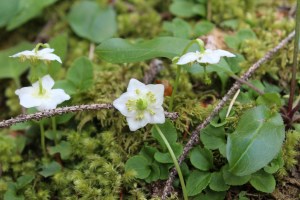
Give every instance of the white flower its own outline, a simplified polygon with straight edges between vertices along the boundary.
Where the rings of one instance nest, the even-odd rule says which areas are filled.
[[[216,50],[206,49],[203,53],[198,51],[194,52],[191,52],[187,53],[180,57],[177,63],[179,65],[183,65],[197,61],[198,63],[202,63],[215,64],[219,62],[221,57],[223,56],[228,57],[235,57],[235,55],[227,51],[223,50]]]
[[[19,57],[23,60],[27,59],[32,60],[36,60],[36,59],[40,60],[49,61],[55,60],[59,62],[59,63],[63,63],[62,62],[60,58],[60,57],[53,53],[51,52],[54,52],[54,49],[49,48],[45,48],[37,51],[34,49],[30,51],[31,50],[26,50],[18,53],[11,56],[9,57]]]
[[[51,75],[47,75],[43,77],[43,78],[36,82],[32,84],[32,87],[24,87],[15,91],[15,94],[19,96],[20,102],[21,105],[26,108],[36,107],[38,111],[42,111],[56,108],[58,104],[62,103],[62,102],[70,99],[70,96],[63,91],[65,90],[59,89],[51,89],[54,85],[54,80],[49,76]]]
[[[157,85],[152,84],[146,85],[142,83],[135,79],[131,79],[127,88],[127,92],[123,93],[120,97],[113,102],[113,106],[121,112],[126,117],[130,130],[133,131],[145,126],[148,123],[153,124],[157,124],[164,123],[165,119],[164,110],[162,106],[163,102],[164,94],[164,86],[161,84],[155,84]]]

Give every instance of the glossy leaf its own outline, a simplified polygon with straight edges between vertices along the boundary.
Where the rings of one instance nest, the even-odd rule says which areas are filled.
[[[119,38],[108,39],[100,44],[96,49],[96,51],[100,58],[108,62],[115,63],[124,63],[137,62],[147,60],[158,57],[164,57],[172,59],[176,56],[180,56],[186,46],[190,41],[190,40],[172,37],[160,37],[150,40],[145,40],[141,42],[134,43],[130,43],[129,41]],[[190,49],[196,49],[196,45],[192,45],[195,47]]]
[[[190,155],[190,160],[193,166],[203,171],[207,171],[213,167],[213,159],[212,152],[209,150],[204,148],[196,147],[192,149]]]
[[[61,142],[57,145],[53,147],[52,146],[49,150],[50,155],[55,155],[53,154],[59,153],[61,157],[63,160],[68,159],[72,152],[72,148],[70,143],[65,141],[63,141]]]
[[[33,49],[33,45],[32,45],[27,42],[22,42],[16,46],[9,49],[3,50],[5,51],[0,51],[0,79],[3,78],[9,78],[18,79],[20,75],[22,75],[29,67],[30,62],[19,62],[21,61],[17,58],[14,58],[8,57],[22,51],[30,49],[30,50]]]
[[[194,30],[195,28],[195,33],[197,37],[202,36],[207,34],[213,30],[215,26],[214,24],[208,21],[202,21],[196,24]]]
[[[276,182],[274,176],[265,172],[265,171],[262,170],[253,174],[250,180],[250,183],[256,190],[267,193],[271,193],[275,190]]]
[[[20,0],[18,9],[18,13],[14,14],[16,15],[10,19],[8,24],[7,26],[7,30],[12,30],[16,28],[33,18],[40,14],[43,9],[48,6],[56,2],[58,0],[42,0],[44,1],[38,0]]]
[[[97,2],[87,1],[80,1],[72,6],[71,10],[68,16],[68,20],[72,29],[73,29],[76,34],[82,37],[90,40],[97,43],[101,42],[106,39],[111,38],[115,34],[117,29],[116,16],[115,12],[113,8],[109,6],[104,8],[100,6]]]
[[[62,166],[58,163],[54,161],[52,161],[52,162],[44,166],[43,165],[42,171],[41,171],[38,173],[44,177],[47,177],[52,176],[57,173],[61,171],[62,170]]]
[[[164,153],[160,152],[156,152],[154,155],[155,160],[161,163],[173,163],[173,161],[169,152]],[[174,144],[172,144],[171,147],[177,159],[180,156],[183,150],[183,148],[182,144],[176,143]]]
[[[223,166],[221,170],[223,175],[223,178],[225,182],[227,185],[231,185],[235,186],[242,185],[246,183],[250,180],[251,176],[250,175],[242,176],[238,176],[230,172],[229,169],[228,165],[224,165],[226,166]]]
[[[211,180],[209,186],[212,190],[217,191],[226,191],[231,187],[225,183],[222,172],[220,171],[221,172],[216,172],[212,173],[212,175]]]
[[[206,16],[206,9],[204,4],[196,4],[192,2],[188,1],[175,1],[171,4],[170,9],[171,13],[179,17],[191,17],[196,15],[205,16]]]
[[[171,32],[174,37],[184,38],[188,39],[190,36],[192,31],[191,28],[190,24],[184,20],[179,18],[176,18],[171,21],[173,22],[164,22],[163,27],[163,28],[169,32]]]
[[[125,169],[126,171],[130,170],[134,170],[136,173],[136,177],[140,179],[144,179],[148,177],[150,175],[151,171],[151,169],[149,161],[147,159],[140,155],[139,155],[131,157],[128,161],[127,161],[125,165]]]
[[[8,3],[7,0],[0,0],[0,27],[1,27],[5,26],[14,15],[18,12],[18,8],[20,0],[10,0]]]
[[[187,192],[188,196],[194,196],[202,192],[208,185],[211,179],[211,173],[207,172],[201,172],[197,170],[196,170],[192,172],[188,178],[186,185]]]
[[[163,124],[157,124],[161,131],[162,132],[169,143],[171,145],[176,143],[177,137],[177,132],[175,127],[171,121],[169,120],[165,120],[167,121]],[[152,135],[159,143],[164,150],[167,150],[167,148],[163,140],[155,127],[153,126],[151,130]]]
[[[224,200],[226,196],[226,192],[219,192],[213,191],[209,189],[205,189],[205,191],[198,195],[194,198],[192,199],[195,200]]]
[[[215,127],[211,125],[210,125],[201,131],[200,136],[202,142],[206,148],[213,150],[217,149],[226,144],[225,136],[225,131],[223,127]]]
[[[267,165],[279,152],[281,148],[284,138],[285,133],[283,121],[279,113],[273,113],[275,112],[270,110],[265,106],[259,106],[245,112],[242,116],[238,124],[235,132],[229,135],[227,143],[227,157],[229,164],[231,172],[237,175],[241,176],[248,175],[257,171]]]

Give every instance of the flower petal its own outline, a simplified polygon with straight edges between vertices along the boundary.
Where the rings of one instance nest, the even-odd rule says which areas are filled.
[[[40,50],[37,52],[37,54],[38,56],[51,53],[54,52],[54,49],[50,48],[44,48]]]
[[[23,56],[27,57],[36,56],[35,52],[32,50],[33,51],[27,50],[20,52],[11,56],[8,57],[19,57]]]
[[[55,82],[54,81],[49,74],[47,76],[46,74],[43,78],[42,76],[41,82],[42,80],[42,85],[43,89],[47,90],[51,90],[51,89],[54,85]],[[31,85],[36,89],[39,89],[39,81],[36,82]]]
[[[48,99],[43,99],[40,105],[38,107],[37,105],[37,110],[42,111],[46,110],[55,109],[57,107],[57,103],[55,102],[50,98]]]
[[[63,89],[53,89],[50,91],[50,95],[52,99],[57,105],[65,101],[70,99],[70,96],[68,94],[67,95]]]
[[[138,89],[142,91],[146,91],[147,89],[146,90],[146,86],[145,84],[141,82],[136,79],[132,78],[133,79],[130,79],[127,89],[127,92],[131,92],[134,91],[134,93],[136,89]]]
[[[126,104],[128,101],[129,100],[134,100],[135,98],[133,94],[133,92],[125,92],[127,93],[123,93],[120,97],[113,101],[113,106],[120,111],[123,115],[127,117],[131,117],[135,116],[135,111],[133,110],[134,111],[129,111],[126,105]]]
[[[214,49],[213,54],[216,54],[220,56],[231,57],[235,57],[235,55],[229,52],[224,50],[218,49],[219,50],[215,50]]]
[[[184,65],[190,63],[191,63],[197,60],[201,55],[199,52],[191,52],[187,53],[181,56],[178,61],[177,64],[178,65]]]
[[[157,105],[161,106],[163,104],[164,96],[164,85],[160,84],[148,84],[150,85],[146,85],[147,89],[152,92],[155,96],[156,97],[156,101],[155,105]]]
[[[48,54],[42,56],[44,57],[38,59],[47,60],[55,60],[59,62],[60,63],[62,63],[61,59],[60,58],[60,57],[55,54],[50,53]]]
[[[36,98],[30,94],[24,94],[20,96],[19,97],[20,101],[20,105],[21,105],[26,108],[30,108],[38,106],[40,106],[42,102],[41,99]]]
[[[156,113],[153,115],[152,116],[149,112],[148,115],[149,113],[148,122],[148,123],[155,124],[161,124],[165,123],[165,117],[164,110],[162,106],[155,108],[152,110]]]
[[[136,120],[135,117],[127,117],[126,120],[127,118],[128,125],[131,131],[136,131],[138,129],[143,127],[147,125],[148,121],[145,116],[142,120]]]
[[[215,64],[219,62],[220,61],[220,57],[219,55],[215,55],[212,53],[205,53],[201,59],[197,61],[200,63],[204,63]]]

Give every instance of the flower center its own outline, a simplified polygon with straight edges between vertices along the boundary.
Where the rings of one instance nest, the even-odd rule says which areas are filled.
[[[45,94],[46,90],[43,88],[41,79],[39,77],[39,93],[37,93],[41,96],[43,96]]]
[[[137,109],[142,111],[146,109],[148,106],[148,102],[144,99],[140,99],[142,98],[136,100],[136,107]]]

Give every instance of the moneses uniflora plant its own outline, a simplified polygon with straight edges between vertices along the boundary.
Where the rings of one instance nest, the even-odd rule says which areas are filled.
[[[146,85],[142,83],[135,79],[131,79],[126,92],[113,102],[114,107],[118,109],[126,118],[131,131],[134,131],[144,126],[149,123],[152,124],[161,124],[165,122],[164,110],[162,106],[164,97],[164,86],[161,84],[155,84],[157,85],[152,84]]]
[[[15,54],[9,57],[18,58],[20,58],[22,62],[23,61],[28,60],[32,61],[41,60],[47,62],[55,61],[55,60],[60,63],[62,63],[60,57],[53,53],[54,51],[55,50],[51,48],[50,49],[48,44],[43,44],[39,43],[33,50],[26,50]],[[40,50],[39,49],[40,47],[46,47]]]
[[[20,100],[20,104],[24,107],[26,108],[30,108],[35,107],[37,110],[42,111],[56,108],[58,104],[70,99],[69,95],[65,93],[63,89],[51,89],[54,85],[54,81],[51,77],[50,75],[46,75],[38,80],[37,82],[33,83],[31,87],[24,87],[15,91],[16,95],[18,95]]]

